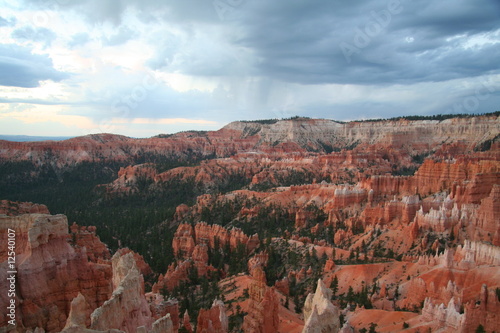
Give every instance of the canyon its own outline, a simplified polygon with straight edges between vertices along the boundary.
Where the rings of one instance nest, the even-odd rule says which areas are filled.
[[[369,332],[454,332],[495,331],[500,325],[500,115],[494,114],[433,120],[401,119],[342,123],[329,120],[298,118],[279,120],[234,122],[215,132],[185,132],[140,140],[109,134],[98,134],[57,142],[0,142],[1,180],[6,192],[0,198],[0,244],[8,244],[9,230],[16,231],[16,326],[9,325],[7,315],[0,316],[1,332],[94,332],[98,331],[149,332]],[[79,187],[84,178],[92,184],[73,199],[59,196],[55,191],[32,203],[40,186]],[[10,254],[5,246],[0,249],[1,281],[0,307],[9,306],[7,275]],[[60,203],[70,201],[68,210]]]

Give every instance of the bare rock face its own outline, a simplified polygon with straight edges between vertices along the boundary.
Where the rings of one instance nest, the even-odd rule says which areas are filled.
[[[500,322],[499,309],[500,303],[495,293],[488,291],[487,287],[483,284],[478,300],[474,302],[465,304],[463,313],[460,313],[460,303],[453,296],[447,304],[437,302],[430,298],[426,298],[424,304],[421,317],[434,331],[451,331],[463,333],[470,332],[474,332],[480,324],[487,331],[494,331],[498,326]]]
[[[144,295],[144,283],[143,278],[137,267],[132,252],[122,256],[118,252],[112,257],[113,269],[113,282],[114,290],[111,298],[93,312],[91,316],[91,328],[95,330],[120,329],[129,332],[136,332],[138,327],[143,326],[149,329],[152,324],[152,316]]]
[[[493,235],[492,241],[493,245],[500,246],[500,184],[495,184],[492,188],[490,195],[482,200],[481,205],[478,211],[478,218],[476,223],[485,233]]]
[[[463,325],[463,332],[470,332],[475,330],[479,325],[483,325],[486,331],[496,331],[500,325],[500,300],[497,291],[492,288],[488,289],[486,285],[482,285],[478,301],[474,303],[470,303],[465,306],[465,317]]]
[[[132,254],[136,263],[137,267],[142,275],[145,276],[152,274],[152,270],[150,266],[146,263],[142,255],[131,250],[127,248],[122,248],[117,251],[119,252],[121,256],[123,256],[129,253],[133,253]]]
[[[500,248],[492,245],[479,242],[469,241],[466,240],[463,246],[458,246],[455,255],[455,263],[457,263],[459,268],[466,268],[475,267],[479,265],[485,265],[500,266]]]
[[[172,245],[174,253],[177,256],[185,259],[190,258],[195,246],[194,235],[194,231],[193,227],[189,224],[180,224],[175,233]]]
[[[340,313],[339,309],[332,304],[330,300],[332,291],[325,286],[321,279],[319,279],[316,292],[307,296],[304,306],[304,315],[305,325],[302,333],[326,333],[330,332],[332,333],[339,332],[340,328],[340,323],[339,319]]]
[[[189,206],[186,205],[186,204],[182,204],[178,206],[177,205],[174,217],[175,222],[176,221],[181,221],[184,217],[189,211]]]
[[[104,243],[101,242],[99,238],[96,234],[96,228],[93,226],[80,226],[75,223],[73,223],[70,228],[70,237],[74,247],[81,248],[85,248],[89,260],[96,263],[100,259],[109,260],[111,257],[109,250]]]
[[[138,165],[133,165],[125,167],[121,167],[118,172],[118,176],[116,180],[106,186],[106,190],[108,193],[123,194],[131,194],[139,192],[139,183],[150,182],[154,182],[157,178],[157,172],[153,164],[140,164]]]
[[[228,333],[228,318],[224,307],[224,303],[219,300],[215,300],[212,305],[211,309],[200,309],[197,322],[197,326],[196,333]]]
[[[269,259],[269,256],[266,250],[255,255],[249,259],[247,264],[249,273],[250,272],[251,274],[253,270],[258,267],[264,268],[267,264]]]
[[[252,270],[252,276],[254,279],[249,288],[249,293],[250,299],[248,309],[248,314],[244,317],[244,321],[242,329],[246,332],[251,333],[265,333],[278,332],[279,322],[279,299],[274,289],[270,287],[266,286],[266,278],[264,272],[259,265]]]
[[[173,324],[169,314],[167,314],[167,315],[157,320],[152,324],[152,328],[150,332],[151,333],[173,333],[178,331],[174,329]]]
[[[164,296],[158,293],[150,292],[145,294],[146,299],[149,304],[152,316],[155,320],[163,317],[169,314],[175,331],[179,329],[180,324],[179,307],[178,300],[170,298],[166,300]]]
[[[7,229],[15,230],[16,238],[16,266],[17,270],[16,287],[17,321],[19,327],[29,328],[33,329],[38,327],[48,332],[60,331],[65,326],[72,301],[80,292],[85,298],[91,310],[101,305],[111,295],[112,289],[111,280],[112,272],[110,264],[89,262],[86,248],[76,249],[68,243],[68,222],[64,215],[28,214],[13,217],[0,216],[0,239],[2,244],[7,244]],[[7,277],[7,253],[3,247],[0,251],[0,259],[1,263],[0,276],[3,287]],[[6,292],[0,294],[0,306],[5,307],[9,301]],[[0,326],[5,326],[8,319],[1,314],[0,319]]]
[[[196,244],[202,243],[207,244],[210,248],[214,248],[218,245],[221,248],[229,244],[232,249],[235,249],[240,243],[246,246],[248,251],[252,250],[256,247],[255,240],[250,238],[240,229],[236,228],[232,228],[229,230],[217,224],[209,225],[203,221],[195,225],[194,234],[196,240]],[[258,239],[257,244],[258,246]]]
[[[192,333],[193,331],[190,320],[190,317],[187,310],[186,310],[183,317],[183,327],[188,333]]]
[[[208,265],[208,258],[209,260],[208,251],[208,246],[205,244],[200,244],[195,246],[192,256],[193,261],[198,273],[198,275],[203,276],[205,276],[209,268]]]
[[[452,329],[461,332],[465,319],[465,315],[459,313],[459,308],[455,302],[456,301],[452,298],[446,307],[444,304],[434,304],[431,299],[427,298],[425,301],[424,306],[422,310],[422,315],[424,319],[428,322],[434,322],[434,330],[443,329]]]
[[[78,328],[87,328],[90,324],[90,320],[91,310],[89,305],[86,301],[84,296],[79,292],[78,296],[73,299],[71,303],[70,311],[64,330],[77,327]]]

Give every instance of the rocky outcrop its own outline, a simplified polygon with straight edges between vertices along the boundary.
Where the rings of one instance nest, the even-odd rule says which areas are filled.
[[[465,319],[465,315],[460,313],[459,305],[455,301],[452,297],[447,306],[443,304],[434,304],[430,298],[427,298],[424,303],[424,306],[422,310],[422,316],[425,321],[434,323],[432,325],[434,330],[447,329],[453,329],[454,331],[463,332],[463,327]]]
[[[475,331],[480,324],[487,331],[495,331],[500,323],[500,301],[497,294],[494,290],[488,290],[487,286],[483,285],[479,294],[477,300],[469,302],[463,306],[463,313],[460,312],[460,304],[452,297],[446,306],[443,304],[437,304],[431,298],[426,298],[422,312],[422,316],[424,320],[431,324],[432,330],[450,330],[463,333]]]
[[[211,309],[200,309],[197,322],[197,326],[196,333],[228,333],[228,319],[223,302],[219,300],[214,300]]]
[[[459,245],[456,249],[446,249],[442,254],[430,255],[423,255],[418,258],[418,262],[420,265],[433,266],[439,266],[466,271],[483,265],[500,266],[500,248],[489,244],[466,240],[463,245]]]
[[[500,236],[500,169],[499,118],[492,115],[442,121],[395,121],[337,123],[326,120],[297,119],[282,121],[233,123],[218,131],[205,133],[185,132],[170,136],[139,140],[106,134],[89,136],[56,143],[0,143],[0,161],[31,161],[35,165],[50,165],[56,174],[84,161],[119,161],[124,165],[114,182],[103,187],[106,195],[134,193],[146,189],[152,193],[174,181],[194,182],[197,190],[214,194],[237,178],[245,188],[223,194],[200,195],[193,206],[177,206],[172,223],[180,223],[172,244],[176,259],[152,289],[156,294],[164,288],[172,289],[196,270],[203,276],[213,269],[208,264],[210,252],[219,248],[246,249],[251,277],[246,276],[250,298],[240,303],[246,314],[244,326],[248,332],[281,332],[277,314],[284,297],[275,290],[288,294],[295,283],[305,284],[317,273],[327,280],[339,277],[339,296],[351,285],[357,293],[363,285],[371,288],[372,306],[390,312],[397,308],[419,311],[425,299],[422,318],[438,330],[474,331],[479,324],[491,331],[499,326],[497,297]],[[94,228],[72,225],[69,236],[60,216],[19,214],[48,212],[44,206],[1,201],[0,215],[16,215],[7,218],[7,228],[16,223],[16,260],[19,270],[17,301],[20,324],[32,329],[38,326],[48,331],[85,329],[89,326],[88,311],[94,311],[93,322],[99,330],[118,329],[143,332],[155,329],[154,321],[164,318],[156,326],[158,330],[176,330],[181,325],[177,307],[168,310],[164,300],[144,302],[141,274],[151,272],[139,255],[120,250],[117,257],[134,257],[135,268],[123,262],[114,272],[106,261],[110,253],[99,240]],[[234,202],[242,205],[240,212],[231,212],[238,223],[253,223],[263,212],[276,217],[284,237],[291,242],[315,248],[325,266],[302,264],[289,270],[288,278],[276,281],[274,289],[267,287],[263,269],[269,259],[264,252],[254,255],[259,244],[258,234],[251,236],[236,228],[229,229],[212,223],[185,224],[181,222],[202,220],[202,213]],[[323,312],[331,312],[329,296],[320,284],[305,306],[306,331],[322,331],[331,324],[338,330],[337,322],[328,324],[326,318],[338,318],[337,313],[324,317]],[[161,172],[146,162],[159,157],[163,160],[174,159],[179,162],[211,158],[198,163]],[[202,319],[202,328],[213,331],[215,319]],[[0,244],[7,242],[6,232],[2,229]],[[0,252],[0,260],[8,260],[4,247]],[[343,311],[348,320],[352,308]],[[282,323],[293,316],[287,312]],[[7,299],[0,295],[1,306]],[[189,318],[184,325],[188,331]]]
[[[187,333],[192,333],[193,331],[190,320],[190,317],[187,310],[186,310],[184,314],[183,319],[182,325],[184,329]]]
[[[149,305],[152,316],[155,319],[159,319],[166,316],[168,314],[172,322],[174,331],[179,330],[180,324],[179,305],[177,299],[170,298],[165,300],[164,296],[158,293],[150,292],[145,294],[146,299]]]
[[[111,257],[109,250],[105,244],[101,242],[99,238],[96,234],[96,227],[92,226],[80,226],[75,223],[73,223],[70,228],[70,233],[71,241],[73,246],[81,249],[85,248],[88,258],[91,262],[96,262],[100,259],[109,260]]]
[[[476,330],[479,325],[482,325],[486,331],[493,331],[497,330],[500,324],[500,298],[498,294],[498,289],[493,290],[493,288],[488,289],[487,285],[483,285],[477,301],[468,303],[465,307],[465,317],[462,328],[462,332],[470,332]]]
[[[193,251],[192,255],[192,259],[194,263],[194,267],[195,267],[199,276],[204,276],[206,275],[208,270],[209,270],[208,262],[209,258],[208,251],[208,246],[205,244],[201,243],[201,244],[196,245]]]
[[[459,267],[469,268],[474,267],[481,265],[485,265],[500,266],[500,247],[488,244],[466,240],[463,246],[459,246],[456,251],[455,257],[455,261]]]
[[[195,246],[194,235],[194,231],[193,227],[189,224],[180,224],[175,232],[174,237],[172,244],[173,249],[175,257],[180,257],[186,259],[191,257],[193,251]]]
[[[218,225],[209,225],[204,222],[199,222],[194,227],[190,224],[180,224],[175,232],[172,244],[175,256],[179,259],[178,262],[170,265],[165,275],[160,275],[157,282],[153,287],[153,292],[159,293],[164,287],[171,291],[181,281],[188,280],[188,271],[193,264],[200,276],[204,275],[216,269],[208,264],[210,249],[222,249],[229,245],[231,249],[234,249],[242,243],[249,252],[254,250],[259,244],[258,236],[247,237],[239,228],[233,228],[228,230]]]
[[[227,229],[217,224],[209,225],[203,221],[195,225],[194,234],[196,240],[196,244],[202,243],[206,244],[213,249],[218,245],[220,249],[227,245],[229,245],[232,249],[236,249],[239,244],[244,244],[248,252],[253,251],[258,244],[258,237],[257,240],[257,245],[254,239],[248,237],[241,229],[235,228]]]
[[[170,314],[168,314],[163,317],[157,320],[152,324],[152,329],[148,332],[151,333],[173,333],[178,331],[174,329],[172,321],[170,317]]]
[[[189,206],[186,205],[186,204],[182,204],[178,206],[177,205],[174,217],[175,222],[176,221],[182,221],[182,220],[186,215],[189,211]]]
[[[112,192],[130,194],[137,193],[140,189],[140,187],[149,182],[151,183],[157,181],[157,172],[153,164],[140,164],[131,166],[123,167],[119,169],[117,179],[106,187],[108,192]]]
[[[25,214],[50,214],[49,210],[45,205],[28,202],[14,202],[7,200],[0,200],[0,215],[2,214],[10,216],[13,216]]]
[[[112,257],[113,269],[113,282],[114,290],[110,299],[105,302],[102,306],[93,311],[91,318],[91,328],[95,330],[118,329],[133,333],[136,332],[138,327],[144,326],[150,330],[152,323],[152,316],[144,295],[144,283],[143,278],[137,267],[132,252],[122,256],[119,252]]]
[[[126,250],[116,253],[112,260],[112,265],[104,263],[103,257],[110,252],[98,239],[95,234],[95,228],[72,225],[72,233],[68,234],[68,220],[62,215],[29,214],[13,217],[0,217],[1,238],[7,237],[7,229],[15,230],[16,237],[16,255],[17,275],[16,302],[19,306],[17,310],[18,327],[43,329],[48,332],[60,331],[63,327],[65,332],[89,331],[85,327],[106,331],[112,328],[133,332],[140,326],[151,328],[152,317],[144,297],[144,286],[142,278],[137,267],[134,254]],[[158,322],[157,328],[166,326]],[[1,304],[7,301],[2,295]],[[2,276],[8,270],[2,268]],[[2,254],[2,260],[7,258],[6,254]],[[7,261],[1,264],[7,268]],[[2,315],[2,321],[7,319]],[[70,246],[71,242],[75,247]]]
[[[302,332],[305,333],[314,333],[318,332],[325,333],[332,333],[339,332],[340,328],[341,328],[339,318],[341,311],[330,302],[332,292],[324,284],[320,278],[317,285],[316,292],[308,295],[304,305],[304,315],[305,325]]]
[[[500,164],[497,156],[468,155],[468,156],[450,160],[434,159],[428,158],[424,162],[418,169],[413,177],[404,177],[384,175],[374,175],[367,179],[363,180],[360,184],[362,188],[373,191],[373,200],[379,200],[384,197],[398,195],[398,196],[419,194],[422,196],[427,196],[431,194],[444,191],[448,191],[452,197],[460,203],[473,203],[478,204],[481,200],[489,195],[493,186],[497,181],[499,176]]]
[[[266,286],[266,279],[265,274],[261,268],[258,265],[252,272],[252,276],[254,280],[249,287],[249,293],[250,299],[248,307],[248,314],[245,316],[242,328],[244,332],[253,333],[267,333],[278,332],[279,322],[279,300],[274,288]]]
[[[0,216],[0,238],[2,244],[7,244],[7,229],[15,230],[16,248],[15,266],[17,270],[16,285],[17,323],[20,328],[41,328],[48,332],[60,331],[66,324],[72,300],[81,292],[92,311],[110,297],[112,290],[111,280],[112,270],[110,265],[105,263],[100,264],[88,261],[87,248],[76,249],[69,245],[68,224],[66,217],[62,215],[27,214],[13,217]],[[8,268],[7,255],[4,247],[0,251],[1,268],[0,273],[1,281],[6,281]],[[0,294],[0,304],[3,308],[9,302],[7,292]],[[6,326],[7,317],[0,315],[0,326]]]
[[[494,184],[488,197],[484,198],[481,202],[481,205],[478,210],[478,217],[475,221],[476,227],[480,229],[484,234],[488,234],[492,236],[491,239],[492,244],[496,246],[500,246],[500,184]]]
[[[251,274],[258,266],[262,269],[267,266],[268,260],[269,260],[269,256],[267,252],[263,251],[255,255],[249,259],[247,264],[248,270]]]
[[[258,247],[258,238],[253,237],[249,237],[243,233],[239,228],[232,228],[229,230],[217,224],[211,225],[204,222],[200,222],[195,225],[194,228],[189,224],[180,224],[174,236],[172,244],[174,254],[178,257],[186,259],[192,257],[196,245],[205,245],[209,249],[213,249],[217,246],[219,248],[223,248],[228,245],[235,250],[239,243],[245,245],[248,251],[253,251],[257,245]]]
[[[193,263],[190,259],[176,263],[169,264],[167,271],[164,275],[160,274],[156,283],[153,285],[152,290],[155,293],[160,293],[165,288],[170,291],[174,289],[182,281],[188,281],[188,270],[192,267]]]
[[[468,142],[474,145],[485,140],[477,136],[476,133],[484,133],[485,137],[492,138],[499,132],[499,127],[495,116],[464,119],[456,118],[442,121],[426,120],[409,121],[404,119],[373,122],[359,122],[339,123],[330,120],[314,119],[302,119],[277,121],[271,124],[262,124],[250,122],[235,122],[228,125],[224,128],[242,133],[244,138],[251,138],[250,134],[260,137],[261,141],[270,145],[281,142],[289,141],[294,142],[300,147],[307,147],[313,149],[322,150],[327,146],[334,148],[341,148],[354,145],[361,142],[371,144],[382,142],[389,146],[402,147],[409,144],[416,149],[431,148],[440,145],[451,138]]]
[[[123,256],[131,252],[133,256],[137,267],[143,276],[147,276],[153,273],[153,272],[150,266],[146,262],[142,255],[127,248],[122,248],[117,251],[121,256]]]
[[[77,328],[84,329],[90,325],[90,320],[91,310],[89,305],[82,294],[78,292],[78,296],[73,299],[71,303],[70,311],[64,330],[68,330],[72,328]]]

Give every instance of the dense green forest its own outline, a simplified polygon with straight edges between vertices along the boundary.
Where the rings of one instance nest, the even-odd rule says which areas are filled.
[[[188,181],[174,180],[162,184],[161,188],[150,188],[144,183],[144,190],[139,194],[116,196],[108,196],[101,185],[109,183],[116,179],[119,168],[126,165],[115,162],[84,162],[75,166],[62,169],[57,169],[49,165],[36,167],[30,162],[0,162],[0,198],[15,201],[23,201],[46,204],[52,214],[66,214],[70,224],[76,222],[81,225],[93,225],[97,227],[100,238],[114,251],[120,246],[127,247],[142,254],[153,269],[158,272],[164,271],[173,258],[171,243],[176,226],[169,223],[175,211],[175,207],[182,203],[193,203],[197,195],[202,194],[202,189]],[[162,170],[181,165],[178,161],[171,161],[159,156],[157,167]],[[186,163],[192,165],[193,161]]]

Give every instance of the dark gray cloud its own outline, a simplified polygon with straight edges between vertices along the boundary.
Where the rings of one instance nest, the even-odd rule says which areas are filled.
[[[467,41],[500,30],[500,2],[492,0],[453,0],[433,1],[391,0],[383,1],[367,0],[357,2],[312,0],[268,1],[262,0],[214,1],[191,0],[177,3],[148,1],[148,5],[166,9],[164,18],[190,21],[200,29],[206,24],[218,26],[223,33],[216,35],[207,35],[203,42],[206,52],[199,52],[199,42],[194,37],[185,45],[169,38],[159,38],[156,55],[148,62],[153,69],[173,70],[191,75],[209,76],[220,75],[256,75],[288,82],[307,84],[338,83],[361,84],[405,84],[430,81],[442,81],[494,73],[498,73],[497,57],[500,51],[500,43],[483,44],[472,48],[463,47]],[[200,10],[186,10],[211,4],[212,8],[196,15]],[[209,59],[214,50],[219,50],[215,59]],[[215,3],[224,4],[222,13]],[[221,49],[221,42],[232,47]],[[253,54],[252,60],[246,57],[245,52]],[[242,58],[245,64],[235,66]],[[181,61],[173,62],[174,57]]]
[[[60,72],[53,68],[52,60],[48,57],[43,55],[38,55],[32,54],[29,48],[11,44],[0,44],[0,85],[5,86],[9,86],[31,88],[39,86],[39,82],[43,80],[48,80],[59,81],[69,77],[69,74]]]
[[[73,10],[95,23],[110,22],[118,26],[122,25],[123,13],[129,8],[133,9],[138,17],[145,21],[176,23],[179,29],[187,31],[202,30],[207,26],[216,26],[223,32],[219,35],[206,35],[203,41],[195,38],[184,44],[168,38],[158,39],[156,53],[148,63],[154,69],[166,69],[191,75],[209,76],[226,75],[257,75],[285,81],[307,84],[336,83],[365,84],[387,84],[438,81],[495,73],[499,70],[495,60],[500,52],[500,43],[483,45],[473,48],[464,48],[464,41],[500,29],[500,3],[496,0],[421,0],[367,0],[352,2],[340,0],[299,0],[279,1],[257,0],[187,0],[183,1],[167,0],[68,1],[54,0],[54,7],[60,10]],[[122,27],[104,42],[109,45],[117,45],[137,36],[128,28]],[[244,58],[245,64],[234,66],[245,50],[254,55],[253,59]],[[40,8],[46,4],[46,0],[24,0],[28,5]],[[233,47],[221,50],[221,42]]]
[[[35,28],[31,26],[24,26],[13,31],[11,35],[14,39],[25,41],[42,42],[45,46],[49,46],[56,38],[56,34],[52,31],[46,28],[41,27]]]
[[[268,2],[261,0],[247,2],[242,10],[243,19],[240,24],[243,34],[237,44],[253,49],[259,59],[256,68],[261,75],[269,76],[282,80],[308,84],[323,83],[352,83],[357,84],[394,83],[411,83],[423,81],[439,81],[498,72],[497,58],[500,52],[500,43],[486,45],[472,49],[463,49],[463,39],[500,29],[500,6],[498,2],[489,0],[471,1],[420,1],[365,1],[355,4],[343,1],[291,1],[284,5],[279,2]]]

